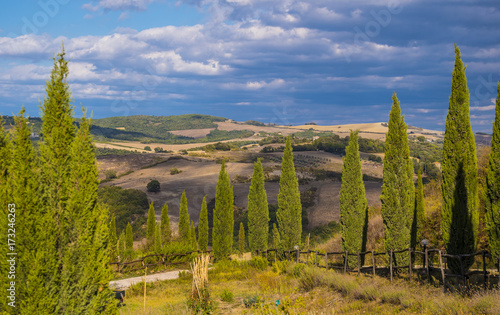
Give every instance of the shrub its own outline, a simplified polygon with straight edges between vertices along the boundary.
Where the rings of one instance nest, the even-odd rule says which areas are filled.
[[[146,151],[152,151],[151,147],[149,146],[145,146],[144,149]]]
[[[159,192],[160,190],[160,184],[158,180],[151,180],[147,185],[147,191],[150,192]]]
[[[155,147],[154,150],[157,154],[158,153],[166,152],[163,148],[159,147]]]
[[[170,169],[170,173],[171,175],[175,175],[183,172],[181,171],[183,170],[180,170],[175,167]]]
[[[249,262],[251,266],[258,270],[263,270],[267,269],[268,265],[268,261],[264,258],[260,256],[255,256]]]
[[[225,302],[232,302],[234,297],[233,298],[233,293],[227,290],[227,289],[223,289],[225,290],[221,293],[221,300]]]
[[[107,170],[104,172],[106,179],[112,179],[117,178],[117,174],[116,170],[110,170],[112,169],[108,170]]]

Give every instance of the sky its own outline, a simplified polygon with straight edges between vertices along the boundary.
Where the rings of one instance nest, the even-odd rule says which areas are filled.
[[[393,91],[397,93],[406,122],[410,125],[444,131],[454,63],[454,42],[460,49],[468,80],[471,122],[474,131],[491,133],[500,71],[500,3],[496,0],[473,1],[469,0],[307,0],[30,0],[0,2],[0,115],[18,114],[23,104],[31,117],[40,116],[40,105],[45,95],[45,82],[49,77],[54,57],[64,44],[70,71],[69,80],[76,117],[82,116],[82,106],[96,118],[130,115],[173,115],[196,113],[227,117],[238,121],[257,120],[268,123],[297,125],[312,122],[323,125],[381,122],[388,121]]]

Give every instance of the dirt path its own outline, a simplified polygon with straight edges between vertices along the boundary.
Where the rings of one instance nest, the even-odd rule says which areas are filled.
[[[136,277],[124,279],[119,280],[110,282],[110,287],[114,289],[121,290],[127,289],[132,285],[143,282],[144,280],[144,276]],[[164,280],[168,280],[177,279],[179,276],[179,270],[175,271],[172,271],[161,273],[149,275],[146,276],[146,282],[152,282]]]

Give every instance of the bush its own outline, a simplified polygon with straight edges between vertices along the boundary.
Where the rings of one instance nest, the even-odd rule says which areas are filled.
[[[177,169],[175,166],[174,168],[172,168],[170,169],[170,173],[171,175],[175,175],[181,173],[182,171]]]
[[[155,147],[154,150],[157,154],[158,153],[166,152],[163,148],[159,147]]]
[[[108,170],[107,170],[104,172],[106,179],[112,179],[117,178],[117,174],[116,170],[110,170],[112,169]]]
[[[221,293],[221,300],[225,302],[232,302],[233,300],[233,293],[227,290],[228,289],[223,289],[225,290]]]
[[[379,156],[372,154],[370,154],[368,158],[368,160],[380,163],[382,163],[382,158]]]
[[[253,267],[258,270],[263,270],[267,269],[268,265],[268,261],[264,258],[260,256],[254,256],[249,262],[249,264]]]
[[[149,146],[145,146],[144,149],[146,151],[152,151],[151,147]]]
[[[160,184],[158,180],[151,180],[147,185],[147,191],[150,192],[159,192],[160,190]]]

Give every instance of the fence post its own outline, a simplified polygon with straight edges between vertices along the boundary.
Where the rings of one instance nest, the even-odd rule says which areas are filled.
[[[410,248],[408,249],[409,253],[409,280],[411,283],[412,277],[412,248]]]
[[[360,276],[361,262],[360,254],[358,251],[357,256],[357,262],[358,272],[358,276]]]
[[[446,290],[445,277],[445,273],[444,271],[442,259],[442,254],[440,249],[438,252],[439,256],[440,268],[443,284]]]
[[[376,274],[376,265],[374,252],[372,249],[371,253],[372,257],[373,275],[374,277]]]
[[[348,251],[346,251],[345,254],[344,269],[344,273],[348,272],[347,271],[348,257]]]
[[[328,265],[328,254],[325,250],[325,263],[326,269],[327,271],[329,266]]]
[[[393,251],[391,248],[390,253],[390,280],[392,283],[393,279]]]

